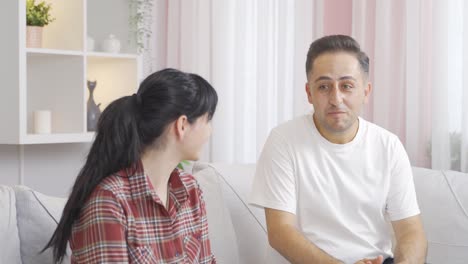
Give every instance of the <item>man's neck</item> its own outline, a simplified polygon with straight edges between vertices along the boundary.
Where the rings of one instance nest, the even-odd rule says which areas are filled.
[[[342,132],[332,133],[326,133],[323,129],[318,126],[317,125],[314,118],[313,119],[314,124],[321,136],[327,140],[328,141],[334,144],[345,144],[351,142],[356,136],[358,132],[359,128],[359,119],[355,122],[353,124],[348,130]]]

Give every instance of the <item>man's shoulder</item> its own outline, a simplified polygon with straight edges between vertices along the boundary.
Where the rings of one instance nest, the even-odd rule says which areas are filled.
[[[364,122],[367,128],[367,131],[368,137],[375,137],[380,140],[382,140],[386,142],[391,142],[399,140],[397,136],[393,133],[381,126],[375,123],[365,120],[362,118],[359,119]]]
[[[281,123],[272,129],[272,133],[276,133],[284,136],[288,136],[291,134],[296,135],[298,131],[304,129],[307,121],[307,118],[311,118],[313,117],[309,114],[305,114],[305,115],[298,116],[293,118],[293,119],[288,120]]]

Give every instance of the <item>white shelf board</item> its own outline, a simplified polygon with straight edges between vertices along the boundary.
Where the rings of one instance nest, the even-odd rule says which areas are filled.
[[[82,56],[85,54],[81,51],[63,50],[53,49],[33,48],[27,48],[26,50],[28,54],[33,55],[58,55],[77,56]]]
[[[85,133],[68,133],[36,134],[27,134],[22,141],[21,144],[42,144],[63,143],[76,143],[91,142],[94,138],[95,132],[87,132]]]
[[[109,58],[118,58],[133,59],[137,59],[139,55],[135,54],[125,53],[115,53],[97,52],[88,52],[85,54],[89,57]]]

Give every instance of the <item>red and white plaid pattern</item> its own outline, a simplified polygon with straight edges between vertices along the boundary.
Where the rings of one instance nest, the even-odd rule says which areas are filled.
[[[217,263],[212,253],[209,240],[205,206],[202,196],[202,192],[193,176],[178,170],[174,170],[169,179],[169,194],[168,209],[164,208],[164,203],[157,196],[151,183],[143,171],[141,163],[131,168],[123,170],[104,179],[94,190],[85,204],[78,219],[73,225],[70,243],[72,251],[72,263],[180,263]]]

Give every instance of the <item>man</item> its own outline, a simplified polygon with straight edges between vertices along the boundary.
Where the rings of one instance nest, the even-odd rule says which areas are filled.
[[[395,135],[359,117],[363,104],[367,103],[372,89],[369,79],[369,60],[366,54],[360,50],[359,44],[349,36],[337,35],[324,37],[313,42],[308,50],[306,66],[307,80],[305,88],[309,102],[313,105],[314,112],[280,125],[271,131],[258,162],[250,203],[265,208],[269,244],[291,263],[394,263],[424,263],[427,244],[419,214],[410,164],[403,146]],[[392,226],[396,240],[392,254]]]

